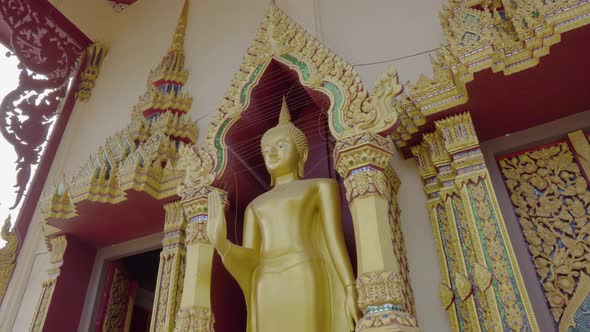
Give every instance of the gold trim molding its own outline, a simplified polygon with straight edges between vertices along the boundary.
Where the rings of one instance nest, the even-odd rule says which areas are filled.
[[[559,42],[563,33],[590,24],[590,0],[556,0],[552,1],[526,0],[511,1],[505,0],[449,0],[448,6],[444,6],[440,14],[440,20],[445,39],[431,61],[434,75],[430,78],[422,74],[416,82],[406,82],[405,93],[397,97],[391,108],[400,120],[400,126],[391,134],[397,149],[405,148],[412,137],[426,122],[426,117],[451,109],[468,101],[466,84],[472,80],[474,73],[487,69],[509,75],[536,66],[542,56],[549,54],[551,46]],[[503,7],[503,13],[497,10]],[[479,9],[471,8],[479,5]]]
[[[265,70],[272,60],[277,61],[296,71],[303,86],[322,92],[330,98],[331,107],[328,111],[328,120],[331,133],[336,138],[343,138],[369,130],[376,133],[389,133],[397,124],[397,115],[390,110],[395,97],[401,93],[402,87],[398,82],[397,74],[393,68],[386,73],[370,96],[354,68],[323,45],[273,4],[271,4],[256,35],[255,39],[249,48],[222,101],[208,130],[205,146],[215,152],[215,172],[220,175],[225,167],[225,154],[224,135],[239,116],[249,106],[251,89],[257,85]]]

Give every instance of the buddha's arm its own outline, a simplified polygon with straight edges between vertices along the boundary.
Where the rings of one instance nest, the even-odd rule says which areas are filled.
[[[345,287],[354,285],[354,278],[350,261],[344,241],[342,229],[342,224],[340,194],[337,181],[326,181],[319,184],[319,192],[320,197],[319,204],[319,209],[326,239],[328,250],[340,278]]]
[[[234,278],[235,278],[247,299],[249,298],[251,283],[252,273],[259,263],[260,237],[259,231],[255,220],[255,216],[249,205],[245,210],[244,221],[243,241],[242,246],[236,245],[228,241],[225,249],[222,254],[222,260],[226,268]]]

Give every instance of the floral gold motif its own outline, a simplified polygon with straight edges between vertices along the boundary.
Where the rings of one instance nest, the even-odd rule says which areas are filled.
[[[165,235],[162,241],[163,249],[160,255],[160,259],[156,289],[155,293],[152,319],[151,324],[151,330],[169,332],[173,330],[175,325],[177,312],[180,302],[183,287],[185,268],[186,254],[184,230],[186,227],[186,219],[184,215],[181,203],[176,201],[165,205],[166,214],[164,227]]]
[[[555,320],[558,322],[571,299],[582,273],[588,273],[590,268],[590,248],[586,239],[590,234],[590,224],[588,218],[590,203],[590,191],[579,167],[574,160],[574,156],[567,143],[558,143],[547,147],[500,160],[500,165],[526,240],[537,270],[538,277],[542,284]]]
[[[177,316],[176,326],[174,331],[183,332],[214,332],[214,318],[210,308],[195,306],[194,307],[184,308],[180,309]]]

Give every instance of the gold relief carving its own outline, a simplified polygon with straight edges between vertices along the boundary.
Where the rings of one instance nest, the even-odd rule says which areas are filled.
[[[160,253],[161,270],[158,281],[159,284],[157,297],[156,318],[156,331],[166,331],[166,323],[169,318],[167,314],[171,305],[169,301],[171,299],[170,292],[172,284],[172,277],[173,263],[176,257],[176,253],[169,251]]]
[[[568,137],[577,156],[577,160],[584,172],[587,178],[590,178],[590,144],[586,135],[582,130],[580,130],[568,134]]]
[[[432,162],[434,166],[439,167],[444,164],[448,164],[452,161],[443,143],[442,137],[438,131],[435,131],[430,133],[423,135],[423,144],[425,143],[428,148],[429,155]]]
[[[184,114],[169,112],[161,114],[157,119],[152,120],[149,127],[149,132],[153,133],[158,132],[162,133],[166,136],[172,136],[178,139],[185,139],[191,142],[195,143],[198,136],[198,127],[196,123],[192,121],[192,117],[188,114]],[[184,147],[186,144],[183,144]]]
[[[538,64],[541,57],[548,54],[551,46],[559,42],[561,33],[586,25],[590,22],[590,3],[577,0],[542,1],[538,0],[508,1],[449,1],[448,7],[444,5],[440,16],[441,26],[446,39],[436,51],[436,59],[431,59],[434,76],[430,78],[422,74],[415,83],[405,83],[405,90],[412,105],[403,107],[392,107],[391,111],[397,114],[400,124],[392,135],[397,148],[404,147],[415,138],[411,135],[427,122],[422,120],[428,116],[444,112],[469,101],[465,84],[473,79],[475,73],[489,68],[495,72],[503,72],[507,75],[531,68]],[[406,110],[416,109],[418,114],[412,118],[405,115]],[[504,11],[496,9],[503,4]],[[396,100],[395,105],[404,103]],[[403,94],[397,99],[402,99]],[[480,8],[469,8],[476,6]]]
[[[455,275],[455,284],[457,288],[457,293],[461,301],[465,301],[472,293],[473,291],[473,287],[471,282],[468,277],[462,274],[463,273],[456,272]]]
[[[178,192],[182,195],[182,191],[193,188],[210,185],[215,178],[214,167],[215,169],[215,160],[213,156],[213,153],[205,149],[190,145],[181,145],[179,152],[179,158],[176,166],[178,170],[182,170],[185,171],[185,178],[182,186],[179,186]]]
[[[395,98],[402,93],[403,87],[399,82],[398,74],[394,66],[391,66],[387,72],[383,74],[381,78],[376,82],[375,86],[370,95],[374,107],[381,116],[387,116],[391,117],[391,110],[394,105]],[[392,118],[385,121],[388,122],[394,123],[395,118]],[[370,125],[365,129],[373,129]]]
[[[447,285],[441,282],[439,285],[439,297],[442,305],[445,310],[448,310],[453,303],[454,299],[454,294],[451,288]]]
[[[2,302],[15,267],[17,252],[19,241],[15,230],[10,230],[11,226],[10,215],[5,220],[0,232],[0,236],[5,242],[4,248],[0,248],[0,304]]]
[[[363,310],[370,306],[375,306],[382,305],[387,303],[396,305],[400,305],[404,304],[404,296],[402,292],[403,279],[401,273],[397,272],[373,272],[369,273],[364,273],[358,276],[356,283],[358,294],[358,304],[360,309]]]
[[[177,315],[176,326],[174,331],[183,332],[214,332],[214,318],[210,308],[195,306],[194,307],[182,308],[179,311]]]
[[[460,114],[443,119],[435,122],[436,127],[444,142],[447,151],[452,154],[477,147],[479,143],[469,113],[465,112]]]
[[[358,197],[364,197],[368,195],[377,195],[389,199],[391,192],[384,172],[390,165],[393,147],[391,142],[386,138],[374,133],[368,132],[349,137],[344,140],[337,141],[334,154],[336,167],[340,175],[344,178],[344,182],[347,194],[347,198],[349,202]]]
[[[129,294],[128,292],[130,285],[129,279],[124,276],[118,269],[115,269],[112,284],[109,295],[109,300],[106,311],[107,315],[104,319],[102,327],[102,331],[123,331],[125,324],[125,317],[127,313],[127,309]]]
[[[222,200],[224,207],[228,206],[229,202],[228,193],[212,186],[200,186],[202,187],[192,188],[183,192],[183,198],[181,202],[184,210],[184,214],[189,222],[187,226],[187,232],[190,224],[199,221],[208,221],[208,198],[210,193],[214,191],[218,192]]]
[[[178,157],[178,145],[179,141],[194,145],[198,134],[197,125],[187,113],[190,108],[192,100],[187,94],[176,89],[165,93],[158,90],[156,85],[163,81],[172,82],[181,88],[189,75],[184,68],[184,37],[188,8],[188,0],[184,4],[171,46],[155,70],[151,71],[148,78],[146,91],[132,111],[130,123],[120,131],[107,138],[104,144],[85,162],[77,173],[67,180],[62,180],[40,199],[41,210],[45,218],[67,219],[77,216],[75,205],[83,200],[116,204],[126,200],[126,192],[132,190],[145,192],[156,199],[163,199],[174,195],[178,186],[183,181],[184,173],[175,167]],[[143,111],[149,111],[151,115],[159,115],[148,120],[144,115]]]
[[[590,304],[590,277],[585,273],[581,273],[577,289],[571,298],[565,310],[559,323],[559,332],[574,332],[587,330],[590,326],[590,320],[588,320],[587,311]]]
[[[500,165],[527,243],[553,314],[555,321],[559,321],[576,288],[577,281],[583,272],[587,273],[590,268],[590,247],[585,239],[590,235],[590,225],[588,218],[590,203],[590,191],[580,169],[574,160],[574,156],[567,143],[563,142],[547,147],[500,160]]]
[[[510,327],[515,330],[520,330],[525,324],[523,314],[523,310],[530,311],[530,305],[523,286],[519,270],[515,271],[516,282],[520,284],[518,288],[514,288],[510,274],[508,264],[515,264],[515,260],[505,256],[505,252],[512,249],[509,247],[505,247],[502,242],[509,243],[509,239],[503,234],[497,231],[496,211],[488,199],[487,189],[484,186],[485,182],[483,177],[479,182],[473,182],[466,186],[475,205],[475,211],[479,220],[485,240],[488,255],[491,259],[492,271],[494,278],[498,281],[497,285],[497,289],[507,317],[507,321]],[[536,323],[527,319],[526,325]]]
[[[81,73],[81,80],[78,86],[78,90],[76,93],[76,98],[78,101],[85,102],[89,100],[93,88],[100,72],[100,68],[107,53],[107,47],[102,41],[96,41],[86,48],[86,62],[85,67]]]
[[[490,287],[493,279],[493,275],[488,269],[488,268],[478,263],[474,263],[474,276],[475,284],[479,291],[484,292]]]
[[[164,250],[160,255],[160,265],[157,288],[153,312],[155,313],[151,324],[155,331],[172,331],[176,320],[176,316],[182,293],[184,277],[185,252],[183,247]]]
[[[367,170],[365,171],[359,171],[345,178],[344,183],[348,202],[352,202],[356,198],[365,197],[370,195],[374,195],[388,198],[390,193],[389,187],[386,182],[385,176],[382,171],[372,170]]]
[[[416,157],[418,164],[418,168],[420,176],[424,179],[436,175],[437,171],[435,167],[431,157],[430,148],[429,144],[424,141],[412,147],[411,151],[414,157]]]
[[[46,280],[42,283],[42,287],[41,296],[37,304],[33,319],[29,330],[31,332],[42,332],[43,328],[47,314],[48,309],[55,287],[56,281],[55,277],[51,279]]]
[[[512,329],[519,330],[527,325],[536,331],[536,323],[516,264],[506,234],[502,232],[502,219],[498,220],[497,209],[489,195],[487,173],[478,149],[478,143],[468,114],[462,114],[436,122],[436,132],[423,135],[423,143],[413,147],[412,152],[421,159],[424,166],[429,158],[438,172],[422,172],[425,189],[429,199],[430,214],[434,228],[440,230],[440,238],[437,242],[442,269],[448,271],[449,283],[444,283],[447,275],[443,274],[443,284],[448,286],[456,298],[454,308],[449,311],[452,325],[459,329],[480,330],[496,330],[501,319],[500,313],[501,307],[506,316],[508,326]],[[439,294],[444,307],[451,308],[452,303],[444,289]],[[489,268],[486,264],[486,257],[490,258]]]
[[[158,332],[165,331],[169,332],[173,330],[176,318],[177,309],[181,298],[184,278],[184,267],[186,256],[184,230],[186,226],[186,221],[181,203],[178,201],[167,203],[164,207],[166,211],[164,228],[165,236],[162,242],[163,246],[163,250],[160,254],[160,263],[154,301],[153,313],[151,325],[151,329]]]
[[[387,108],[392,96],[400,92],[396,74],[390,71],[386,74],[386,78],[379,83],[375,90],[375,98],[370,97],[355,69],[328,49],[273,4],[271,4],[254,40],[243,59],[240,69],[235,75],[209,127],[205,145],[213,148],[227,129],[250,103],[250,91],[258,82],[261,74],[272,60],[277,61],[296,71],[302,84],[332,96],[336,93],[341,103],[332,103],[331,107],[338,107],[338,110],[329,109],[328,113],[330,130],[333,136],[342,139],[369,130],[379,133],[389,131],[397,122],[397,116]],[[221,170],[225,167],[225,160],[216,160]],[[220,154],[225,151],[221,140]],[[216,158],[225,158],[216,154]]]
[[[360,169],[367,166],[380,170],[384,170],[390,163],[393,151],[393,144],[389,139],[373,132],[363,132],[363,133],[345,138],[337,141],[334,151],[334,157],[337,170],[342,177],[347,177],[352,170]]]
[[[390,311],[369,313],[365,314],[356,327],[356,331],[364,331],[368,330],[373,331],[395,331],[414,332],[418,332],[417,323],[416,319],[410,314],[403,312],[388,310]]]
[[[186,222],[183,211],[180,201],[175,201],[164,205],[165,213],[165,218],[164,231],[167,232],[175,230],[181,229],[185,226]]]
[[[391,165],[389,165],[383,170],[389,189],[389,223],[392,234],[391,235],[393,245],[396,258],[399,263],[402,280],[402,293],[404,297],[404,302],[403,307],[405,312],[411,314],[414,318],[416,314],[413,289],[411,283],[404,235],[401,228],[401,219],[400,214],[401,212],[397,200],[397,195],[401,182],[399,177]]]
[[[51,264],[61,263],[63,260],[63,256],[65,252],[67,246],[67,242],[66,235],[62,235],[53,238],[49,240],[51,245],[50,260]]]
[[[207,221],[192,221],[188,224],[187,229],[186,242],[189,243],[198,242],[205,243],[209,243],[209,239],[207,235]]]

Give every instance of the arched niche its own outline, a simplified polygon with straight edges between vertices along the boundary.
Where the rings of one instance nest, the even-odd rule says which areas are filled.
[[[226,127],[219,143],[225,155],[224,166],[212,185],[228,192],[230,204],[227,215],[228,239],[237,244],[241,244],[244,211],[248,204],[256,197],[270,189],[270,177],[265,167],[260,148],[260,139],[265,132],[277,124],[283,97],[285,97],[293,123],[304,132],[308,140],[309,154],[304,173],[304,178],[333,178],[342,182],[333,165],[333,151],[335,139],[330,130],[329,119],[329,110],[334,107],[334,98],[320,90],[307,87],[302,83],[300,73],[282,61],[271,59],[264,67],[248,90],[246,107],[237,118]],[[213,264],[212,279],[212,307],[216,321],[216,331],[233,331],[244,330],[246,319],[245,304],[240,290],[236,283],[225,269],[219,257],[215,256]],[[356,266],[356,261],[353,224],[344,194],[344,187],[341,182],[342,210],[344,235],[353,266]]]
[[[265,168],[260,150],[260,137],[267,130],[277,124],[283,96],[285,96],[294,124],[304,131],[309,140],[310,152],[305,171],[306,177],[330,177],[340,180],[334,167],[333,154],[334,143],[368,131],[378,134],[386,135],[392,131],[397,123],[396,116],[381,98],[384,94],[377,93],[375,101],[371,99],[354,68],[325,47],[275,6],[271,5],[227,92],[215,114],[204,143],[204,148],[212,159],[211,170],[214,175],[213,186],[228,191],[230,204],[227,214],[228,237],[233,243],[241,244],[243,215],[247,204],[257,196],[270,189],[270,180]],[[216,331],[236,331],[245,329],[246,317],[244,299],[237,285],[216,256],[213,263],[211,294]],[[344,194],[344,186],[341,184],[344,235],[353,266],[356,267],[356,260],[352,219]],[[387,76],[393,83],[397,83],[397,76]],[[392,98],[400,90],[390,89]]]

